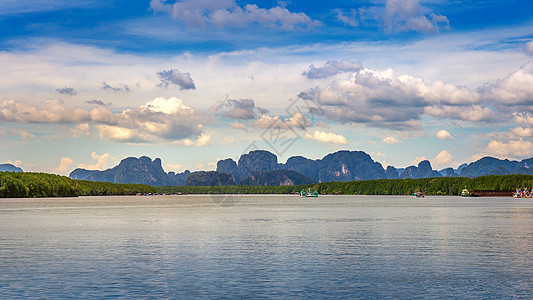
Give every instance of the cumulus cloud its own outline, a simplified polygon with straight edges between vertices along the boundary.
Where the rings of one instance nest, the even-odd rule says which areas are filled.
[[[493,110],[489,108],[478,105],[466,106],[444,106],[433,106],[425,108],[425,113],[430,116],[438,118],[444,118],[467,121],[476,122],[487,122],[496,120],[496,116]]]
[[[168,88],[169,84],[170,85],[180,86],[180,90],[187,90],[196,88],[193,80],[188,72],[183,72],[183,73],[176,69],[169,69],[171,70],[166,70],[156,73],[161,81],[157,86]]]
[[[532,56],[533,56],[533,40],[529,42],[524,45],[524,51],[527,55]]]
[[[103,84],[102,89],[106,90],[110,90],[116,92],[127,92],[131,91],[129,87],[128,86],[123,84],[120,86],[116,86],[114,87],[105,82],[103,82]]]
[[[72,137],[79,138],[79,137],[90,136],[90,125],[87,123],[83,123],[77,125],[73,128],[69,130],[70,133]]]
[[[386,137],[382,139],[383,144],[384,143],[391,144],[398,144],[402,142],[394,137],[390,136],[388,137]]]
[[[73,161],[71,158],[66,157],[62,157],[60,163],[60,165],[51,172],[57,174],[62,175],[68,175],[69,171],[72,169]]]
[[[127,109],[117,116],[117,125],[98,125],[96,126],[102,138],[118,141],[129,142],[147,142],[159,139],[170,140],[180,140],[189,138],[193,136],[200,136],[203,132],[203,127],[194,109],[188,107],[183,104],[181,99],[173,98],[168,99],[160,97],[134,109]]]
[[[529,106],[533,105],[533,79],[533,62],[529,62],[518,70],[509,74],[504,78],[498,80],[492,84],[488,84],[478,89],[484,99],[491,101],[496,104],[500,104],[501,108],[521,106]]]
[[[92,152],[91,157],[92,159],[96,161],[96,163],[91,165],[87,165],[83,164],[78,165],[78,168],[82,168],[90,170],[104,170],[116,164],[117,160],[108,153],[105,153],[99,156],[96,152]]]
[[[216,115],[219,115],[227,118],[239,120],[256,119],[261,115],[267,113],[268,110],[256,106],[253,99],[241,99],[239,100],[225,99],[217,103],[212,108]]]
[[[520,123],[526,125],[533,125],[533,114],[528,112],[521,112],[519,113],[517,112],[513,113],[513,114],[515,122]]]
[[[502,141],[498,141],[494,140],[489,143],[485,150],[489,154],[497,156],[522,158],[527,157],[533,156],[533,142],[521,139],[515,139],[517,140]]]
[[[351,62],[347,60],[340,61],[328,61],[323,67],[317,68],[312,64],[308,71],[303,72],[303,75],[310,79],[320,79],[330,77],[342,73],[350,72],[354,72],[358,71],[362,69],[362,65],[360,62],[354,63],[356,62]]]
[[[68,87],[64,86],[66,87],[60,89],[56,89],[56,92],[65,95],[70,96],[74,96],[78,94],[78,92],[73,88]]]
[[[345,137],[344,136],[335,134],[331,132],[327,132],[321,131],[315,130],[317,131],[314,131],[313,135],[309,134],[305,134],[304,137],[305,139],[314,140],[324,143],[331,144],[346,144],[348,143]]]
[[[210,135],[206,133],[202,133],[197,139],[193,140],[188,138],[186,139],[175,142],[177,144],[188,146],[202,147],[211,144],[212,140]]]
[[[452,164],[454,164],[454,158],[452,154],[451,154],[449,150],[443,150],[438,154],[437,154],[435,158],[431,161],[433,166],[438,169],[448,167]]]
[[[192,0],[187,0],[177,1],[171,4],[163,0],[152,0],[149,7],[155,12],[159,12],[170,13],[175,21],[183,22],[190,27],[202,27],[208,25],[214,26],[220,28],[232,27],[242,28],[252,24],[258,24],[268,27],[279,28],[283,30],[297,30],[313,28],[321,24],[320,22],[313,20],[303,13],[294,13],[282,6],[276,6],[268,9],[260,8],[254,4],[248,4],[241,6],[234,0],[206,0],[202,1]]]
[[[442,140],[445,140],[454,139],[454,138],[448,131],[444,130],[440,130],[436,133],[436,137]]]
[[[526,138],[533,137],[533,128],[531,127],[516,127],[511,130],[511,133],[517,136],[522,138]]]
[[[81,108],[70,109],[65,107],[61,101],[55,100],[46,100],[38,106],[33,106],[12,100],[5,100],[0,103],[0,121],[23,123],[81,123],[70,132],[79,136],[88,134],[90,123],[98,131],[100,138],[120,142],[136,142],[169,141],[188,139],[201,136],[203,132],[203,126],[198,113],[193,109],[183,104],[181,99],[173,98],[166,99],[160,97],[132,109],[127,109],[120,113],[114,113],[105,107],[99,106],[89,111]]]
[[[448,112],[439,114],[439,118],[444,116],[452,118],[457,117],[462,120],[485,120],[492,110],[478,105],[472,106],[481,100],[477,93],[465,87],[459,87],[438,81],[427,83],[421,78],[408,75],[396,75],[391,69],[380,72],[364,69],[351,74],[347,80],[337,80],[324,87],[316,87],[302,93],[306,98],[315,100],[324,111],[327,118],[343,123],[362,123],[376,127],[393,128],[403,130],[411,129],[420,126],[420,118],[429,106],[437,106],[431,111],[435,116],[438,109]],[[463,107],[469,107],[471,112],[479,113],[474,117],[458,113]],[[447,111],[459,110],[454,114]],[[479,116],[480,110],[485,115]]]
[[[85,121],[89,121],[91,118],[89,111],[79,108],[69,109],[64,106],[62,101],[58,100],[47,100],[43,102],[38,106],[34,106],[21,102],[13,100],[5,100],[0,103],[0,121],[8,122],[27,123],[68,123]]]

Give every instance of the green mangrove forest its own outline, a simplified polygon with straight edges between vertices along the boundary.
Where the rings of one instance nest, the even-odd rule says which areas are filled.
[[[303,189],[317,190],[319,194],[340,195],[411,195],[418,190],[428,195],[459,195],[465,187],[470,190],[512,190],[525,187],[529,189],[533,188],[533,175],[495,175],[472,178],[458,177],[447,177],[412,179],[387,179],[345,182],[332,182],[290,186],[241,186],[237,185],[225,186],[171,186],[155,187],[139,184],[120,184],[114,183],[76,180],[63,176],[44,173],[20,172],[0,172],[0,198],[49,197],[66,197],[112,195],[134,195],[139,193],[198,194],[282,194],[297,193]]]
[[[16,198],[39,197],[66,197],[89,196],[112,195],[134,195],[138,193],[156,193],[156,189],[152,186],[137,184],[120,184],[105,182],[98,182],[78,180],[71,179],[67,177],[52,174],[27,172],[0,172],[0,198]]]
[[[533,186],[533,175],[493,175],[473,178],[459,177],[441,177],[414,179],[386,179],[344,182],[330,182],[313,184],[289,186],[173,186],[157,187],[157,191],[160,193],[203,194],[282,194],[295,193],[305,189],[317,190],[319,194],[362,195],[411,195],[417,191],[423,192],[427,195],[460,195],[462,191],[465,187],[470,190],[511,190],[526,187],[530,190]]]

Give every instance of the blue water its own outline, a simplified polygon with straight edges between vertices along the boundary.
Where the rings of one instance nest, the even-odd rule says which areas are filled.
[[[295,196],[277,196],[251,195],[240,197],[235,205],[218,205],[208,196],[96,197],[33,199],[0,199],[0,298],[241,298],[425,298],[533,298],[533,199],[493,198],[427,197],[423,199],[399,196],[322,196],[318,198],[302,198]]]

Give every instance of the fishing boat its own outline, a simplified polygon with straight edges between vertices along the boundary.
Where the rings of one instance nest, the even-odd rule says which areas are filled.
[[[524,189],[517,188],[515,192],[513,193],[513,197],[516,198],[532,198],[533,196],[533,191],[528,190],[527,188],[522,188]]]
[[[318,197],[318,193],[315,189],[315,191],[311,191],[309,188],[306,192],[303,188],[300,192],[300,196],[303,197]]]
[[[424,198],[425,196],[425,194],[423,192],[417,191],[413,193],[413,196],[417,198]]]

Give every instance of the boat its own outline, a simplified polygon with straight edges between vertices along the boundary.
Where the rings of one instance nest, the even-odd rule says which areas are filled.
[[[318,193],[315,189],[315,191],[311,191],[309,188],[306,192],[303,188],[300,192],[300,196],[303,197],[318,197]]]
[[[524,189],[517,188],[515,192],[513,193],[513,197],[516,198],[532,198],[533,196],[533,191],[528,190],[527,188],[522,188]]]
[[[418,192],[414,192],[413,195],[414,197],[419,198],[424,198],[425,196],[426,195],[422,192],[416,191]]]
[[[466,188],[466,187],[465,185],[465,189],[462,190],[461,195],[463,197],[471,197],[470,191]]]

